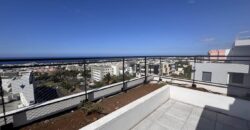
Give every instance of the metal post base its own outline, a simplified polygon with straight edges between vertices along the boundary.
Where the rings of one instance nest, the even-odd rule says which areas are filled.
[[[127,82],[124,82],[123,86],[121,90],[123,90],[121,91],[126,93],[127,91]]]
[[[0,130],[13,130],[14,128],[13,127],[13,123],[10,123],[2,126],[0,126]]]
[[[198,86],[196,84],[192,84],[192,87],[195,88]]]
[[[145,78],[144,83],[145,84],[147,84],[148,83],[147,78]]]

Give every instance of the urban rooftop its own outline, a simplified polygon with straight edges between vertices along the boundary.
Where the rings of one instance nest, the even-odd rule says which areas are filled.
[[[24,130],[55,129],[107,130],[114,129],[135,130],[148,129],[152,130],[159,129],[233,129],[249,130],[250,126],[250,88],[249,78],[250,72],[249,68],[250,58],[249,54],[250,40],[237,40],[233,48],[225,50],[209,50],[208,55],[186,56],[139,56],[117,57],[95,57],[73,58],[7,59],[1,59],[1,118],[0,123],[2,129],[20,129]]]
[[[0,130],[250,130],[250,11],[250,1],[246,0],[237,1],[233,0],[204,1],[198,0],[104,0],[0,0]]]

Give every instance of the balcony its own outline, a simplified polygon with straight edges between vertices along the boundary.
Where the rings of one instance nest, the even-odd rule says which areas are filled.
[[[96,57],[59,59],[61,58],[47,59],[1,59],[2,81],[8,79],[7,72],[19,73],[23,78],[14,78],[15,85],[25,86],[15,88],[12,83],[9,87],[5,85],[1,87],[2,92],[1,97],[2,104],[1,107],[0,124],[3,129],[9,128],[32,129],[37,129],[36,124],[53,121],[59,117],[63,117],[71,111],[77,111],[79,105],[88,101],[95,103],[103,103],[103,100],[111,98],[115,100],[120,95],[131,92],[135,89],[148,84],[157,89],[151,91],[146,95],[142,95],[97,118],[89,122],[73,128],[85,130],[98,129],[106,130],[115,129],[133,130],[140,129],[231,129],[250,129],[250,114],[248,96],[250,85],[246,79],[249,75],[249,65],[245,64],[249,57],[244,56],[237,60],[237,57],[233,57],[229,60],[225,58],[214,61],[205,56],[134,56],[130,57]],[[115,73],[108,76],[106,71],[104,77],[97,77],[100,79],[105,79],[105,82],[95,81],[88,76],[87,72],[92,70],[91,66],[99,66],[110,66],[110,68],[115,68]],[[139,69],[133,68],[136,64],[151,65],[145,69],[143,76],[137,77],[132,76]],[[220,71],[223,82],[215,78],[216,70]],[[61,79],[72,85],[61,88]],[[28,79],[22,76],[27,74],[27,70],[31,71],[35,70],[40,73],[29,73]],[[242,85],[232,85],[231,82],[236,81],[242,81]],[[46,73],[55,78],[40,78]],[[231,73],[242,73],[240,77],[230,76]],[[235,69],[225,69],[226,66],[235,66]],[[204,78],[203,72],[212,72],[208,75]],[[244,65],[238,62],[244,59]],[[42,82],[47,87],[41,86]],[[174,71],[170,70],[170,68],[175,68]],[[97,70],[95,72],[101,73],[101,71]],[[234,59],[237,63],[233,63]],[[164,68],[160,67],[164,64]],[[57,66],[54,68],[49,66]],[[132,70],[130,72],[124,70]],[[31,61],[37,63],[30,63]],[[149,69],[153,71],[146,71]],[[32,78],[33,74],[35,78]]]
[[[249,109],[250,103],[243,100],[204,92],[197,91],[170,85],[167,85],[159,89],[112,113],[97,121],[87,126],[82,128],[81,130],[90,130],[99,129],[106,130],[110,129],[135,130],[139,130],[143,129],[150,130],[160,129],[165,130],[169,129],[178,130],[185,129],[192,130],[199,129],[214,130],[226,129],[230,130],[237,129],[246,130],[250,128],[249,123]],[[119,126],[123,126],[122,128]]]

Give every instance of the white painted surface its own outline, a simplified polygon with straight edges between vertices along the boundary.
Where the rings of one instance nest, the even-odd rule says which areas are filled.
[[[233,95],[242,97],[246,96],[246,94],[250,93],[250,89],[238,87],[236,86],[220,85],[212,83],[199,81],[196,81],[195,84],[196,84],[198,88],[204,88],[213,92],[216,92],[227,95]],[[192,80],[181,79],[177,78],[166,77],[162,77],[162,81],[167,82],[165,81],[177,84],[179,84],[187,86],[191,86],[192,84]],[[159,77],[154,77],[154,80],[158,81],[159,79]],[[245,79],[246,82],[250,82],[250,80]]]
[[[242,64],[230,63],[196,63],[195,68],[196,68],[195,75],[195,80],[203,81],[202,80],[202,76],[203,72],[211,72],[211,82],[213,83],[228,84],[227,81],[228,73],[239,73],[248,74],[249,72],[249,65]],[[249,86],[249,84],[244,84],[245,87]]]
[[[159,89],[135,101],[119,109],[100,119],[82,128],[81,130],[127,130],[131,128],[137,124],[140,121],[152,112],[158,107],[162,104],[169,99],[169,87],[163,87]]]
[[[35,100],[34,89],[34,87],[32,83],[31,85],[29,81],[30,75],[31,72],[26,72],[22,74],[22,76],[12,79],[11,82],[12,94],[17,94],[21,93],[23,94],[20,94],[22,99],[21,101],[25,101],[21,103],[23,104],[21,105],[28,106],[32,104],[34,104]]]
[[[220,95],[203,92],[185,88],[177,87],[172,85],[168,85],[170,88],[170,96],[171,98],[176,100],[201,107],[203,107],[217,111],[233,116],[248,120],[250,120],[250,101],[243,100],[236,98],[229,97]]]
[[[235,42],[235,46],[250,46],[250,39],[243,39],[239,40],[236,40]]]
[[[95,91],[93,94],[93,99],[91,100],[93,100],[103,97],[114,94],[115,93],[117,93],[121,91],[123,86],[123,85],[124,84],[120,83],[115,85],[109,86],[110,87],[106,89],[102,89],[99,91]]]
[[[127,88],[131,88],[140,84],[143,82],[144,82],[145,79],[144,78],[140,78],[142,79],[137,79],[139,80],[131,82],[127,82]]]
[[[140,122],[133,128],[130,130],[249,130],[250,126],[248,125],[248,121],[234,117],[219,113],[188,104],[178,101],[171,99],[165,103],[155,110],[155,111],[145,118]]]

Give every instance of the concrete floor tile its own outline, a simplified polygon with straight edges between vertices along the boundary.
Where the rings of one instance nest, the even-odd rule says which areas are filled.
[[[185,127],[193,127],[206,130],[214,130],[215,126],[215,124],[216,122],[212,120],[210,120],[206,118],[202,117],[198,118],[195,116],[190,116],[190,119],[189,117],[187,121],[184,126]]]
[[[171,107],[167,112],[166,110],[165,115],[169,115],[174,117],[182,121],[186,121],[188,117],[191,112],[191,110],[182,108],[182,109],[177,108],[173,106],[174,107]]]
[[[151,125],[156,124],[151,120],[146,119],[144,120],[138,124],[132,129],[130,130],[144,130],[148,129]]]
[[[235,128],[234,127],[223,124],[217,122],[216,125],[215,130],[239,130]]]
[[[248,129],[248,126],[247,121],[242,119],[236,118],[222,114],[218,113],[220,114],[217,114],[217,121],[220,123],[227,125],[232,126],[239,129]]]
[[[184,124],[185,123],[181,120],[172,116],[168,115],[163,115],[157,120],[157,124],[158,123],[167,128],[171,130],[180,130]]]
[[[150,127],[144,130],[171,130],[159,124],[155,123],[150,126],[148,126]],[[142,129],[141,128],[141,130],[142,130]]]
[[[194,106],[190,105],[180,102],[175,102],[177,103],[173,104],[172,108],[173,106],[173,108],[185,111],[192,111],[192,110]]]
[[[169,100],[169,101],[165,103],[147,117],[131,130],[215,130],[250,130],[250,121],[248,121],[241,119],[229,116],[205,109],[173,100]]]
[[[218,113],[208,110],[197,107],[195,107],[192,112],[191,115],[196,115],[197,116],[206,118],[210,120],[214,120],[215,122],[217,114]]]

